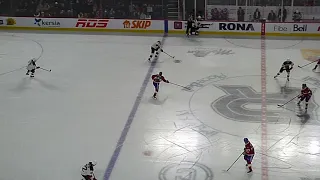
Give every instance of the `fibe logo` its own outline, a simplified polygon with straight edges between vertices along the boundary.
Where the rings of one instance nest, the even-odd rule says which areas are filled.
[[[241,23],[219,23],[219,30],[232,30],[230,31],[236,30],[241,31],[239,30],[244,31],[255,31],[253,25],[254,24],[249,23],[251,24]]]
[[[274,25],[274,29],[273,27],[274,31],[285,31],[285,32],[289,30],[287,29],[289,28],[277,25]]]
[[[299,27],[299,24],[294,24],[293,27],[293,31],[295,32],[299,31],[297,32],[306,32],[307,30],[307,24],[301,25]]]

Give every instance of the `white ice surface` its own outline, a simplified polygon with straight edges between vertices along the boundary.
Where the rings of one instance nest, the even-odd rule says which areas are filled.
[[[0,141],[1,145],[0,164],[1,180],[80,180],[80,167],[89,160],[97,160],[96,176],[101,180],[141,86],[150,65],[146,60],[149,54],[150,45],[162,37],[40,34],[22,33],[0,33]],[[210,82],[203,88],[195,88],[193,92],[182,91],[179,87],[168,84],[161,84],[158,101],[151,99],[153,88],[150,82],[143,97],[139,108],[112,174],[110,180],[183,180],[210,180],[198,164],[211,171],[215,180],[261,180],[261,134],[260,123],[236,122],[220,116],[211,109],[210,103],[226,94],[215,86],[220,85],[248,85],[258,92],[261,92],[260,73],[260,40],[240,39],[191,39],[170,37],[165,40],[164,50],[183,62],[175,63],[163,53],[160,57],[154,73],[162,71],[167,79],[175,83],[186,85],[208,76],[223,74],[228,78],[214,83]],[[319,135],[318,111],[308,112],[313,116],[305,123],[291,111],[283,110],[279,115],[279,123],[268,124],[268,171],[270,180],[299,180],[303,178],[313,179],[320,177],[319,168],[320,140]],[[309,63],[302,58],[300,49],[317,48],[320,41],[280,40],[268,40],[267,45],[267,93],[277,93],[285,83],[285,78],[273,79],[283,61],[290,57],[296,65]],[[243,149],[243,137],[249,137],[257,151],[253,164],[254,172],[248,176],[242,157],[228,173],[224,172],[235,160]],[[41,56],[37,64],[43,68],[53,69],[51,73],[38,70],[34,79],[27,77],[24,69],[6,74],[2,74],[24,66],[30,58]],[[318,78],[318,73],[312,72],[310,66],[303,69],[295,68],[291,75],[292,79],[287,86],[300,88],[302,83],[301,79],[308,76]],[[201,59],[188,52],[200,48],[230,50],[234,54],[226,55],[211,53]],[[314,100],[319,103],[319,91],[314,91]],[[315,85],[307,84],[316,90]],[[251,104],[246,108],[253,108]]]

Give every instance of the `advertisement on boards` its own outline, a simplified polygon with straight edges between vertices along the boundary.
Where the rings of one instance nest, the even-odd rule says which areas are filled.
[[[174,29],[183,29],[183,22],[181,21],[175,21],[174,24]]]
[[[250,32],[251,30],[251,32],[255,31],[254,25],[251,23],[246,23],[230,22],[220,22],[218,26],[219,30],[222,31],[245,31]]]
[[[293,24],[293,32],[307,32],[308,30],[308,25],[306,24]]]
[[[61,22],[57,20],[53,19],[46,19],[38,18],[34,18],[34,24],[38,26],[39,27],[59,27],[61,26]]]
[[[105,19],[78,19],[76,24],[75,27],[80,28],[106,28],[108,26],[109,20]]]
[[[284,24],[282,25],[274,25],[273,27],[273,31],[276,32],[289,32],[292,30]]]
[[[5,24],[3,25],[8,25],[13,26],[11,25],[16,25],[16,20],[13,18],[7,18],[3,23]]]
[[[152,21],[150,20],[127,20],[123,21],[123,28],[128,29],[147,29],[152,25]]]

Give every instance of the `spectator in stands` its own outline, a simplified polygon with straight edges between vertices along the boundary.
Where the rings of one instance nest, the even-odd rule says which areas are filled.
[[[229,13],[227,8],[226,8],[222,10],[221,10],[220,14],[221,20],[228,21],[229,19]]]
[[[217,8],[213,8],[215,9],[211,9],[211,20],[219,20],[219,14],[220,14]]]
[[[287,9],[286,11],[285,7],[281,8],[280,8],[278,12],[278,18],[279,22],[285,22],[287,17]],[[282,14],[282,10],[283,8],[283,12]],[[282,20],[281,18],[282,15]]]
[[[275,22],[277,18],[277,17],[274,11],[272,9],[268,15],[268,21],[271,22]]]
[[[257,8],[255,12],[254,13],[253,17],[255,22],[259,22],[261,18],[261,14],[258,8]]]
[[[239,21],[244,21],[245,13],[245,12],[240,6],[237,12],[238,20]]]
[[[293,14],[293,17],[292,18],[294,22],[300,22],[302,18],[302,16],[301,12],[297,9]]]

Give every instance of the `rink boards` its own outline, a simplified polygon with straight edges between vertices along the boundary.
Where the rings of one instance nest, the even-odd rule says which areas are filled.
[[[73,18],[45,18],[23,17],[0,17],[0,29],[10,29],[33,30],[47,30],[70,31],[87,31],[110,32],[125,32],[148,33],[159,33],[180,34],[184,34],[186,30],[186,21],[158,20],[152,20],[144,19],[146,20],[132,19],[95,19],[79,18],[81,19]],[[259,22],[224,22],[202,21],[201,20],[200,29],[201,34],[234,35],[239,35],[260,36],[263,29],[265,31],[267,36],[320,36],[320,23],[266,23],[265,27]]]

